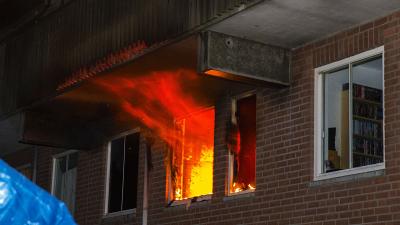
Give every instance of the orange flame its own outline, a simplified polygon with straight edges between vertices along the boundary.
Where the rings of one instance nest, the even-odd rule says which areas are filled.
[[[185,199],[197,196],[212,194],[213,172],[213,165],[214,113],[213,107],[191,115],[183,119],[176,121],[178,134],[177,143],[175,144],[173,164],[177,169],[175,187],[175,194],[174,199],[177,200]]]
[[[95,81],[100,85],[115,95],[120,101],[123,111],[127,113],[133,118],[139,121],[149,128],[173,148],[173,157],[172,161],[174,169],[173,174],[174,178],[173,191],[173,199],[179,200],[212,193],[214,130],[214,108],[208,108],[204,110],[205,106],[197,102],[195,99],[188,91],[184,90],[185,83],[190,82],[196,82],[198,75],[192,71],[182,70],[170,72],[168,71],[159,71],[145,76],[141,76],[130,79],[125,77],[114,77],[110,80],[100,79]]]

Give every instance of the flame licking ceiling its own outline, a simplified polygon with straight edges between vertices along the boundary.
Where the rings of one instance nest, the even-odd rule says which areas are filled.
[[[194,90],[187,90],[187,83],[197,82],[199,77],[195,72],[188,70],[178,70],[176,71],[160,71],[151,73],[144,76],[128,77],[113,77],[110,79],[97,79],[95,82],[106,90],[115,95],[123,110],[131,117],[139,121],[144,125],[149,128],[168,144],[173,150],[171,172],[173,192],[173,199],[178,200],[212,193],[213,167],[214,125],[214,108],[208,108],[203,104],[199,103],[192,94]]]

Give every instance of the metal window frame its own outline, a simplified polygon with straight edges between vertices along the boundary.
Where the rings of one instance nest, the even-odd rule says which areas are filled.
[[[136,212],[136,208],[132,209],[124,210],[122,210],[122,206],[123,202],[121,200],[121,210],[116,212],[109,213],[109,204],[108,206],[109,200],[110,179],[110,173],[111,153],[111,142],[115,140],[133,134],[142,132],[140,128],[136,128],[119,134],[115,136],[111,137],[107,143],[107,159],[105,185],[105,194],[104,211],[104,215],[102,216],[110,217],[129,214]],[[124,140],[124,145],[125,145],[125,141]],[[125,146],[124,147],[124,152],[125,150]],[[140,146],[140,142],[139,140],[139,144]],[[124,169],[123,174],[125,171]]]
[[[56,154],[52,156],[52,176],[51,189],[51,193],[54,197],[55,196],[55,192],[56,176],[56,164],[58,159],[62,157],[67,156],[66,165],[66,169],[68,169],[68,161],[69,157],[68,156],[74,153],[78,153],[80,151],[76,150],[68,150],[61,153],[57,154]],[[74,207],[76,210],[76,201]],[[72,214],[75,212],[71,212]],[[78,177],[74,178],[77,179],[77,178]],[[76,196],[75,197],[76,199]]]
[[[52,176],[51,193],[53,195],[55,195],[54,191],[55,186],[56,172],[55,174],[56,168],[56,163],[59,158],[75,153],[80,151],[77,150],[68,150],[61,153],[57,154],[56,154],[52,156]],[[68,159],[67,161],[67,166],[68,164]]]
[[[383,113],[382,123],[383,141],[385,140],[385,82],[384,83],[385,73],[384,67],[385,63],[384,45],[379,47],[375,48],[347,58],[314,69],[314,172],[313,180],[316,181],[329,179],[368,172],[385,169],[385,145],[383,145],[383,162],[381,163],[373,164],[361,167],[352,168],[328,173],[325,173],[323,167],[323,160],[324,154],[323,152],[325,139],[324,135],[324,121],[325,117],[324,112],[324,74],[337,70],[339,68],[347,67],[349,70],[349,82],[352,77],[352,68],[354,64],[358,64],[373,58],[381,56],[382,58],[382,97],[383,101],[382,105]],[[352,111],[352,102],[349,100],[349,115]],[[349,125],[349,135],[352,135],[352,126]],[[349,146],[351,146],[352,139],[350,137],[349,142]],[[349,95],[352,94],[352,87],[349,87],[350,91]],[[352,123],[351,118],[348,123]],[[352,156],[348,159],[352,161]]]

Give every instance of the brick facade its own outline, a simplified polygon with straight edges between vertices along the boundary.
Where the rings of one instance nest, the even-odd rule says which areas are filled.
[[[221,96],[216,106],[214,172],[213,194],[211,200],[167,208],[166,195],[166,174],[164,164],[164,143],[156,142],[152,150],[153,169],[149,173],[149,199],[148,223],[153,225],[164,224],[176,225],[181,224],[294,224],[312,225],[367,224],[400,224],[400,121],[399,105],[400,101],[400,11],[375,21],[348,30],[314,43],[309,44],[293,51],[292,84],[289,88],[281,89],[257,88],[257,127],[256,178],[257,190],[253,193],[230,197],[225,197],[228,165],[228,153],[225,142],[226,122],[229,118],[230,102],[230,95]],[[385,89],[385,152],[386,167],[384,174],[366,178],[353,179],[348,181],[313,184],[314,130],[314,68],[378,47],[385,45],[384,63]],[[78,223],[83,225],[102,224],[142,224],[143,206],[143,190],[145,141],[142,136],[140,154],[138,198],[138,207],[135,214],[111,217],[103,217],[105,192],[105,180],[107,156],[106,147],[79,153],[76,212],[75,217]],[[40,149],[38,156],[37,183],[49,191],[51,184],[51,155],[60,150],[52,149]]]

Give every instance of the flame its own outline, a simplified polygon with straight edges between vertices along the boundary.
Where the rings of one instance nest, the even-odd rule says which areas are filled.
[[[233,156],[232,179],[232,184],[230,188],[230,193],[235,193],[248,190],[255,190],[255,160],[256,138],[256,123],[255,119],[256,107],[256,100],[254,95],[236,101],[237,108],[235,114],[236,120],[232,120],[232,124],[228,138],[228,148]]]
[[[196,73],[188,70],[179,70],[177,71],[160,71],[132,78],[124,77],[113,77],[109,79],[104,78],[95,80],[97,84],[116,96],[116,99],[120,101],[120,105],[123,111],[135,119],[139,121],[152,130],[165,141],[172,146],[177,142],[173,123],[174,119],[184,117],[200,110],[204,108],[204,106],[195,101],[193,97],[183,89],[184,83],[191,82],[195,82],[198,77]],[[199,121],[197,130],[201,131],[207,128]]]
[[[243,191],[243,189],[235,182],[233,182],[232,189],[234,193],[237,193]]]
[[[231,193],[237,193],[248,190],[255,190],[256,188],[250,184],[241,183],[233,182],[232,185],[231,189]]]
[[[255,186],[254,188],[251,184],[248,184],[248,188],[252,190],[255,190]]]
[[[214,116],[215,112],[214,108],[206,107],[195,100],[188,90],[185,90],[185,84],[189,82],[196,82],[198,76],[195,72],[186,70],[180,70],[176,71],[160,71],[133,78],[121,77],[114,77],[108,80],[104,79],[97,79],[95,82],[106,90],[114,94],[119,101],[122,109],[125,112],[132,118],[139,121],[144,125],[149,128],[173,149],[173,155],[171,160],[173,171],[171,177],[173,177],[173,199],[180,200],[212,193],[213,173],[214,129]]]
[[[190,186],[190,196],[199,196],[208,194],[212,194],[212,176],[208,176],[213,174],[213,148],[208,148],[204,146],[203,145],[202,153],[199,162],[195,165],[193,166],[191,175]]]
[[[176,169],[177,167],[175,190],[182,190],[182,194],[175,194],[174,199],[179,200],[185,199],[197,196],[207,195],[212,193],[213,175],[213,164],[214,114],[214,108],[209,108],[193,114],[183,119],[176,121],[179,137],[174,147],[174,157],[173,164]],[[202,126],[206,129],[197,129]]]
[[[176,188],[175,191],[175,199],[177,200],[182,199],[182,192],[180,188]]]

